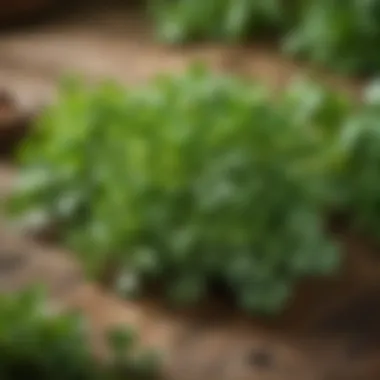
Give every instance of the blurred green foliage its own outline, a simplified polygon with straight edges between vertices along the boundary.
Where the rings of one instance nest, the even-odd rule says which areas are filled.
[[[153,14],[156,24],[159,38],[167,42],[176,43],[207,38],[236,41],[248,38],[254,33],[261,32],[270,32],[274,30],[280,31],[285,25],[284,18],[284,8],[281,0],[254,1],[246,0],[210,0],[206,1],[188,0],[171,1],[163,0],[152,0],[150,4],[151,14]]]
[[[285,40],[284,47],[286,51],[324,65],[334,68],[343,73],[350,74],[354,73],[365,74],[378,73],[380,68],[380,55],[378,49],[380,42],[380,0],[349,0],[345,1],[337,0],[309,0],[302,7],[298,22],[293,26]]]
[[[276,34],[285,52],[334,68],[344,73],[370,74],[379,72],[380,64],[380,55],[377,50],[380,43],[380,0],[374,0],[206,0],[151,0],[149,8],[156,26],[156,31],[159,38],[169,43],[180,43],[196,39],[207,39],[227,41],[243,41],[251,39],[261,41],[265,35]]]

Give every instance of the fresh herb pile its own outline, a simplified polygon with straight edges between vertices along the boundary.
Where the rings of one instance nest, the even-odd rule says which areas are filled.
[[[80,254],[88,270],[99,277],[112,266],[117,290],[128,293],[157,281],[164,284],[170,298],[182,302],[192,302],[205,297],[214,283],[221,283],[228,287],[241,307],[254,312],[274,313],[283,307],[298,280],[304,277],[332,273],[339,263],[339,247],[325,231],[326,219],[337,198],[341,182],[336,183],[348,158],[338,136],[350,105],[347,100],[316,85],[298,82],[274,100],[262,87],[233,77],[215,75],[195,66],[185,74],[173,77],[161,77],[143,87],[124,89],[112,84],[105,84],[93,90],[72,80],[63,85],[59,101],[47,110],[40,120],[33,135],[20,149],[24,172],[11,204],[14,214],[23,217],[23,222],[44,226],[54,222],[68,244]]]
[[[155,357],[148,353],[137,355],[131,353],[135,340],[133,332],[125,330],[115,330],[110,332],[109,340],[112,354],[101,366],[94,357],[88,343],[85,321],[77,315],[72,314],[58,315],[48,308],[44,294],[34,289],[16,294],[0,296],[0,378],[4,380],[17,380],[32,379],[49,380],[53,379],[62,380],[143,380],[154,379],[156,371]]]
[[[169,43],[177,43],[197,39],[214,39],[226,41],[241,41],[258,37],[261,41],[264,34],[277,34],[285,51],[321,64],[327,65],[343,72],[364,74],[380,72],[380,56],[377,48],[380,43],[380,0],[266,0],[152,0],[149,2],[158,37]]]

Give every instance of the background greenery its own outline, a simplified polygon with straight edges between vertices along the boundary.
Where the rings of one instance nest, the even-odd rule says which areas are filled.
[[[230,42],[245,42],[251,40],[261,41],[268,35],[274,36],[284,51],[292,55],[334,68],[343,73],[370,74],[378,74],[380,67],[380,56],[378,49],[380,42],[380,0],[213,0],[150,0],[148,8],[156,26],[156,32],[159,38],[168,43],[181,43],[193,40],[218,40]]]

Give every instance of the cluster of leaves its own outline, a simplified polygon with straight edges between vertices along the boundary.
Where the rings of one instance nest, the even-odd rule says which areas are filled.
[[[13,212],[34,223],[57,223],[68,243],[81,254],[88,269],[96,275],[101,275],[111,263],[115,265],[116,286],[125,292],[151,281],[162,281],[171,297],[182,302],[198,300],[206,295],[213,281],[219,281],[230,288],[241,306],[252,311],[269,313],[279,311],[290,295],[297,280],[305,276],[331,273],[339,263],[339,249],[325,232],[326,207],[335,201],[335,186],[330,185],[344,163],[344,156],[336,141],[337,125],[341,124],[349,104],[346,100],[329,93],[321,87],[296,83],[274,101],[263,88],[232,77],[214,75],[196,67],[185,74],[175,77],[161,77],[144,87],[125,90],[107,83],[93,91],[72,81],[61,88],[60,100],[46,111],[32,136],[21,149],[24,174],[11,203]]]
[[[362,73],[377,72],[380,67],[380,56],[377,50],[380,40],[380,0],[286,0],[211,0],[207,1],[197,0],[153,0],[152,12],[156,25],[157,34],[166,42],[175,43],[196,39],[244,40],[255,35],[262,39],[263,33],[270,32],[282,35],[281,41],[285,51],[337,69],[346,72]]]
[[[156,368],[155,358],[150,352],[138,355],[132,353],[135,343],[135,336],[132,330],[116,329],[109,332],[109,341],[112,355],[101,364],[94,358],[92,349],[89,347],[85,321],[77,315],[71,314],[61,315],[50,310],[44,293],[37,289],[33,289],[16,294],[0,296],[0,378],[6,380],[19,380],[28,378],[46,380],[54,379],[61,380],[116,380],[121,379],[146,380],[155,378]]]

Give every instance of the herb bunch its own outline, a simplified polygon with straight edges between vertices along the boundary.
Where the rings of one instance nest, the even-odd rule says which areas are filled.
[[[275,101],[260,85],[251,85],[237,78],[213,74],[194,66],[185,75],[161,77],[144,87],[124,89],[108,83],[93,90],[72,81],[61,88],[60,100],[43,115],[34,134],[21,149],[24,175],[12,201],[13,212],[30,222],[44,224],[57,223],[64,239],[80,254],[88,270],[99,277],[112,262],[114,268],[115,286],[127,293],[155,280],[163,283],[171,299],[184,303],[197,301],[205,296],[214,282],[221,282],[230,289],[239,305],[247,310],[265,313],[275,313],[284,306],[298,280],[306,276],[330,274],[339,264],[339,248],[325,230],[327,207],[335,198],[335,188],[331,185],[345,158],[336,143],[338,131],[332,128],[343,116],[348,103],[319,87],[296,84]]]

